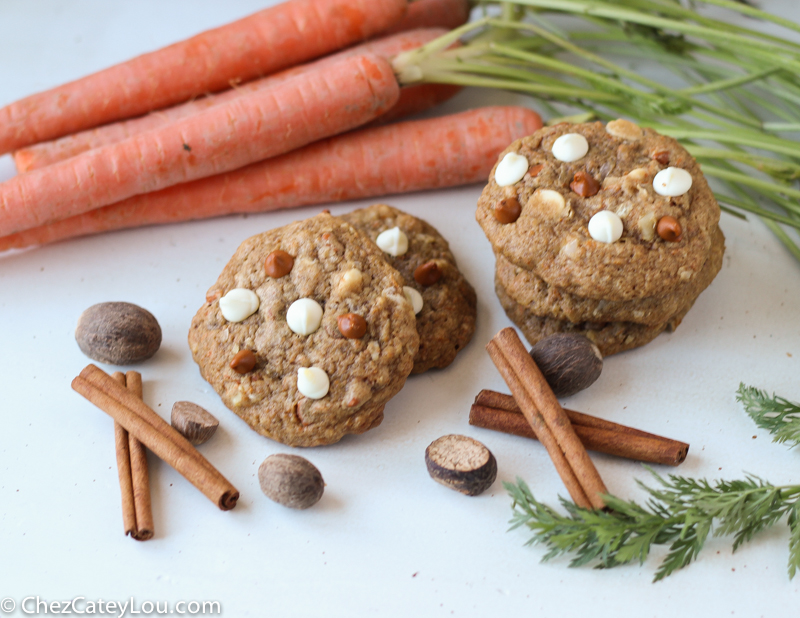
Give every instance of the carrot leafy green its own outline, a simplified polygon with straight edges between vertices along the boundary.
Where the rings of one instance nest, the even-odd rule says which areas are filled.
[[[544,544],[549,550],[543,557],[544,561],[569,553],[574,554],[570,567],[593,564],[598,568],[609,568],[636,561],[644,563],[654,545],[669,545],[666,556],[657,570],[653,581],[658,581],[695,560],[709,536],[734,536],[733,551],[762,531],[786,517],[790,533],[788,569],[789,578],[793,578],[800,566],[800,485],[774,486],[754,475],[747,475],[744,480],[707,480],[671,475],[665,478],[648,469],[654,477],[658,486],[652,487],[637,481],[650,497],[644,505],[610,495],[604,497],[608,509],[602,511],[582,508],[566,500],[560,500],[566,515],[538,501],[524,481],[518,478],[516,484],[504,483],[513,501],[512,529],[525,526],[535,533],[527,544]],[[741,384],[737,393],[737,399],[757,424],[773,433],[777,442],[800,443],[800,406],[780,397],[770,397],[764,392]]]

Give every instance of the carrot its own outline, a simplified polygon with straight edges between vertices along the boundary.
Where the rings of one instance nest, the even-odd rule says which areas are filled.
[[[296,151],[231,172],[139,196],[68,219],[0,239],[0,251],[48,243],[73,237],[146,225],[171,223],[238,213],[260,212],[306,205],[327,203],[481,182],[485,182],[499,154],[511,142],[541,128],[541,120],[535,112],[522,107],[484,107],[444,117],[364,129],[316,143]]]
[[[456,86],[444,84],[419,84],[401,88],[398,102],[388,111],[380,116],[370,124],[374,125],[384,124],[398,120],[408,116],[428,110],[450,99],[461,90],[461,86]]]
[[[38,142],[55,138],[113,121],[139,115],[207,93],[222,90],[239,81],[247,81],[318,57],[371,37],[387,29],[402,19],[407,9],[407,0],[290,0],[231,23],[47,91],[30,96],[0,110],[0,154]]]
[[[220,173],[293,150],[317,140],[346,131],[369,121],[392,107],[399,97],[399,88],[389,61],[374,55],[364,55],[345,59],[326,69],[300,75],[274,87],[252,93],[193,116],[115,144],[95,149],[47,167],[14,177],[0,185],[0,236],[64,218],[126,199],[134,195],[158,190],[176,184]]]
[[[470,11],[468,0],[414,0],[409,6],[406,16],[386,33],[392,33],[407,29],[438,26],[450,30],[462,25],[468,20]]]
[[[308,64],[288,69],[270,76],[249,82],[236,88],[181,104],[140,117],[110,124],[18,150],[13,154],[17,169],[20,173],[39,168],[95,148],[118,142],[165,125],[176,120],[191,116],[214,106],[268,87],[274,86],[300,74],[325,68],[342,59],[365,53],[373,53],[386,58],[390,58],[402,52],[416,48],[446,33],[442,28],[427,28],[393,35],[362,44]],[[389,119],[421,111],[453,95],[458,89],[451,86],[433,85],[422,85],[403,89],[398,102]]]

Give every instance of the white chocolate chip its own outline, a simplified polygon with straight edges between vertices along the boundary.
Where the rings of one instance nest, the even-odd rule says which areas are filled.
[[[421,295],[417,290],[413,288],[408,286],[404,286],[403,289],[404,294],[409,303],[412,305],[415,315],[419,313],[422,309],[423,305],[423,299]]]
[[[308,368],[299,368],[297,378],[297,390],[304,396],[310,399],[321,399],[328,393],[330,386],[329,377],[325,371],[317,367],[312,367]]]
[[[611,135],[618,138],[633,141],[640,140],[643,136],[643,132],[641,128],[634,123],[624,119],[618,119],[608,123],[606,126],[606,131]]]
[[[397,257],[406,253],[408,249],[408,238],[404,232],[398,227],[394,227],[379,234],[376,240],[376,243],[380,249],[392,256]]]
[[[236,288],[231,290],[221,298],[219,300],[220,311],[225,319],[230,322],[241,322],[258,310],[260,302],[258,296],[251,290],[243,288]]]
[[[606,210],[602,210],[595,214],[590,220],[588,224],[588,230],[590,235],[594,240],[605,243],[612,243],[617,241],[622,236],[623,228],[622,220],[616,213]]]
[[[653,181],[653,187],[656,193],[663,196],[674,197],[681,196],[688,192],[692,185],[692,178],[691,174],[682,168],[670,167],[658,172]]]
[[[547,215],[550,219],[560,219],[570,214],[566,201],[563,195],[557,191],[548,189],[537,189],[528,201],[528,205],[532,206],[537,212]]]
[[[529,165],[527,158],[512,152],[505,155],[498,165],[495,171],[495,181],[497,185],[502,187],[512,185],[516,183],[523,178],[528,169]]]
[[[552,153],[555,158],[564,162],[574,162],[584,157],[587,153],[589,149],[589,143],[583,135],[576,133],[570,133],[561,136],[554,141],[552,148]]]
[[[340,280],[339,287],[340,291],[344,293],[356,293],[361,290],[363,283],[363,273],[359,270],[354,268],[346,271],[342,276]]]
[[[317,302],[309,298],[301,298],[291,304],[287,312],[286,317],[287,324],[294,333],[301,335],[308,335],[316,331],[320,326],[323,314],[323,309]]]

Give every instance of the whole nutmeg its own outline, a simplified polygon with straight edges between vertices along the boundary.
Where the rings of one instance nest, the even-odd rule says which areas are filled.
[[[215,433],[219,425],[219,421],[205,409],[191,402],[185,401],[178,401],[173,405],[171,413],[171,425],[194,445],[199,445],[208,441]]]
[[[137,363],[152,357],[159,349],[162,339],[161,329],[155,317],[149,312],[135,304],[124,302],[104,302],[92,306],[85,310],[79,318],[75,334],[76,340],[82,352],[87,356],[97,361],[117,365],[123,365]]]
[[[585,336],[573,333],[556,333],[537,342],[530,351],[531,356],[541,371],[556,397],[567,397],[586,388],[596,381],[602,371],[603,359],[598,347]]]
[[[319,471],[311,462],[300,456],[288,454],[273,454],[265,459],[260,466],[258,472],[259,483],[264,494],[272,500],[286,507],[298,509],[305,509],[312,506],[320,500],[323,494],[325,484]]]

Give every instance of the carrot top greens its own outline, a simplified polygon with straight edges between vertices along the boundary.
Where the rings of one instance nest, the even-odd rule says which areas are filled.
[[[655,488],[636,480],[648,497],[644,504],[604,495],[608,510],[594,510],[579,507],[572,502],[561,499],[566,515],[537,500],[525,482],[518,478],[516,483],[503,483],[513,500],[512,529],[525,526],[534,533],[527,544],[540,544],[548,547],[543,562],[565,554],[574,554],[569,566],[593,564],[598,568],[609,568],[637,561],[643,564],[654,545],[670,546],[653,579],[658,581],[695,560],[710,536],[734,536],[733,551],[785,517],[790,531],[788,569],[789,578],[793,578],[800,567],[800,485],[775,486],[753,475],[748,475],[742,480],[720,480],[710,481],[674,475],[662,477],[646,466],[656,481]],[[800,405],[774,395],[770,398],[765,392],[741,383],[736,396],[756,424],[774,434],[776,442],[786,442],[796,446],[800,441]]]
[[[584,122],[593,119],[608,120],[624,117],[678,139],[700,163],[706,176],[715,179],[716,197],[726,212],[745,219],[744,211],[759,216],[799,261],[798,231],[800,227],[800,143],[790,138],[800,133],[800,39],[800,25],[741,3],[728,0],[696,0],[688,7],[676,0],[511,0],[504,2],[477,2],[484,16],[394,60],[394,67],[402,84],[429,82],[505,89],[535,96],[560,121]],[[647,76],[651,71],[657,71],[658,81]],[[463,46],[448,49],[457,40]],[[641,65],[638,69],[627,68],[630,63]]]

